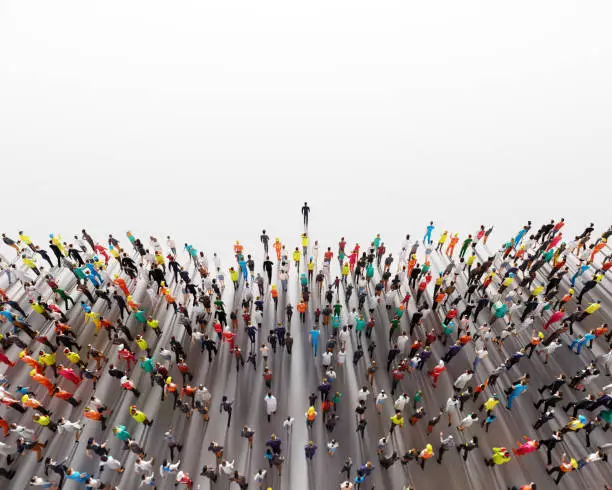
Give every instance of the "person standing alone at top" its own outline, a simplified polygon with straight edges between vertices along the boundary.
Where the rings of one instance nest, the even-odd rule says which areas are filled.
[[[306,233],[308,230],[308,217],[310,212],[310,208],[307,203],[308,202],[304,202],[304,204],[302,208],[301,207],[301,212],[303,216],[304,222],[304,227]]]

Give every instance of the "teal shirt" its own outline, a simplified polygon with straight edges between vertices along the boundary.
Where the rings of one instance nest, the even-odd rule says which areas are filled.
[[[125,426],[121,425],[118,425],[117,428],[118,429],[115,435],[119,440],[124,441],[125,441],[131,437]]]
[[[144,360],[140,361],[139,365],[145,372],[149,373],[153,372],[154,368],[154,364],[152,359],[150,358],[145,358]]]

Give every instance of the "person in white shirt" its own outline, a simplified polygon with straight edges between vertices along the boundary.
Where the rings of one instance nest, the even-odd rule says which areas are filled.
[[[378,413],[381,415],[384,402],[388,397],[384,390],[380,390],[382,391],[377,395],[376,400],[376,408]]]
[[[35,476],[30,479],[29,484],[31,486],[37,486],[47,488],[56,488],[51,482],[43,479],[43,478],[36,476]]]
[[[294,422],[294,418],[292,417],[288,417],[284,420],[283,425],[283,429],[287,431],[288,433],[291,432]]]
[[[256,473],[253,478],[256,483],[260,488],[263,484],[263,482],[267,474],[267,472],[265,469],[261,469],[256,472]]]
[[[406,352],[406,348],[410,341],[410,337],[407,335],[405,331],[401,331],[403,332],[397,337],[396,342],[401,354],[405,353]]]
[[[394,409],[403,412],[410,399],[406,393],[399,395],[399,397],[395,400],[394,405]]]
[[[234,459],[230,462],[226,461],[228,460],[223,460],[219,465],[219,472],[224,474],[227,476],[232,476],[235,470],[234,467]]]
[[[266,405],[266,411],[269,423],[271,420],[271,416],[275,414],[277,410],[277,401],[276,397],[273,396],[271,392],[268,392],[264,398],[264,401]]]
[[[31,440],[35,433],[36,432],[32,430],[23,426],[12,423],[11,425],[10,423],[10,432],[15,433],[19,436],[17,437],[22,437],[27,440]],[[58,424],[58,430],[59,428],[59,422]]]
[[[99,398],[92,396],[89,401],[88,404],[90,407],[94,408],[99,411],[104,411],[108,408],[107,407]]]
[[[159,352],[159,355],[163,362],[167,362],[168,366],[172,366],[172,360],[174,356],[172,352],[169,349],[161,348]]]
[[[327,350],[327,351],[323,353],[321,357],[322,359],[322,367],[326,369],[331,365],[333,357],[333,352],[332,354],[331,350]]]
[[[342,349],[346,348],[347,342],[349,341],[350,337],[350,333],[348,329],[349,328],[345,326],[339,331],[338,336],[339,341],[340,345],[341,350]]]
[[[339,443],[334,439],[333,439],[327,443],[328,454],[331,456],[333,456],[337,450],[339,446]]]
[[[213,253],[213,262],[215,266],[216,269],[221,269],[221,262],[219,256],[215,253]]]
[[[164,479],[166,478],[166,473],[173,474],[177,473],[180,465],[180,460],[175,463],[168,464],[167,460],[165,458],[159,468],[159,473],[161,478]]]
[[[340,490],[353,490],[353,483],[347,480],[340,484]]]
[[[478,421],[478,416],[474,413],[473,413],[462,419],[458,427],[457,426],[457,430],[462,431],[470,427],[476,422]]]
[[[368,398],[370,394],[370,392],[365,385],[358,391],[357,397],[358,395],[358,400],[359,402],[363,401],[367,401]]]
[[[83,429],[83,425],[79,422],[72,422],[62,417],[57,425],[58,433],[66,432],[75,433],[75,442],[79,442],[79,436]]]
[[[142,475],[140,485],[138,486],[145,486],[143,485],[150,486],[155,486],[155,481],[154,474],[152,473],[148,475]]]
[[[119,473],[123,473],[125,470],[120,461],[114,458],[110,455],[102,456],[100,466],[100,472],[106,467],[110,469]]]
[[[456,391],[462,391],[470,380],[472,379],[473,375],[473,374],[472,370],[467,370],[467,371],[461,374],[455,381],[453,385]]]
[[[344,347],[342,347],[338,353],[337,358],[337,363],[340,367],[344,365],[346,361],[346,351]]]
[[[328,379],[331,382],[335,381],[337,377],[337,375],[333,368],[329,367],[331,368],[328,368],[325,374],[325,375]]]
[[[200,403],[203,406],[209,406],[211,401],[212,396],[208,389],[202,385],[199,385],[194,394],[194,403],[196,404]]]
[[[448,426],[450,427],[452,424],[452,414],[455,408],[458,407],[459,403],[460,403],[456,395],[451,396],[453,397],[449,397],[447,401],[445,406],[445,410],[444,410],[448,417]]]
[[[167,245],[170,250],[172,253],[172,255],[176,257],[177,254],[176,245],[175,241],[169,236],[167,236]]]
[[[89,477],[85,482],[86,488],[97,489],[106,487],[105,486],[105,484],[99,479],[97,479],[93,477]]]
[[[148,461],[141,458],[137,456],[137,460],[135,462],[135,472],[138,474],[148,474],[150,473],[153,477],[153,458],[151,457]]]

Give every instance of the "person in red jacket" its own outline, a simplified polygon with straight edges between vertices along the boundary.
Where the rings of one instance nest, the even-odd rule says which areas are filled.
[[[444,324],[444,325],[448,325],[457,315],[458,314],[458,310],[455,308],[451,308],[447,313],[445,317]]]
[[[546,249],[546,251],[548,251],[553,248],[559,243],[562,238],[562,233],[560,233],[554,237],[549,244]]]
[[[548,329],[551,325],[560,321],[565,317],[565,308],[561,307],[559,310],[554,312],[543,327],[544,329]]]
[[[222,338],[223,342],[228,343],[229,343],[230,347],[230,353],[234,353],[234,349],[236,334],[230,330],[229,326],[227,327],[226,327],[222,334]]]
[[[78,376],[72,368],[66,368],[60,364],[57,369],[58,375],[59,375],[70,381],[77,386],[82,382],[82,378]]]
[[[10,360],[4,353],[5,352],[0,351],[0,363],[2,363],[6,364],[11,367],[15,367],[15,363]]]
[[[446,366],[445,366],[443,361],[441,359],[438,364],[433,369],[428,372],[428,375],[432,377],[433,387],[436,388],[437,386],[437,382],[440,375],[445,371],[446,371]]]
[[[183,358],[179,358],[179,360],[176,366],[178,366],[177,367],[181,373],[184,385],[186,382],[186,378],[187,378],[191,381],[193,378],[193,374],[192,374],[188,365]],[[232,351],[233,349],[233,340],[231,343]],[[234,337],[233,338],[236,336],[232,333]]]

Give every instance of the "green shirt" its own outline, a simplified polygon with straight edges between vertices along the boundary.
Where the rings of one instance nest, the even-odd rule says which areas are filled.
[[[125,426],[121,425],[117,425],[119,426],[116,426],[117,430],[115,433],[115,435],[119,440],[124,441],[125,441],[131,437]]]

